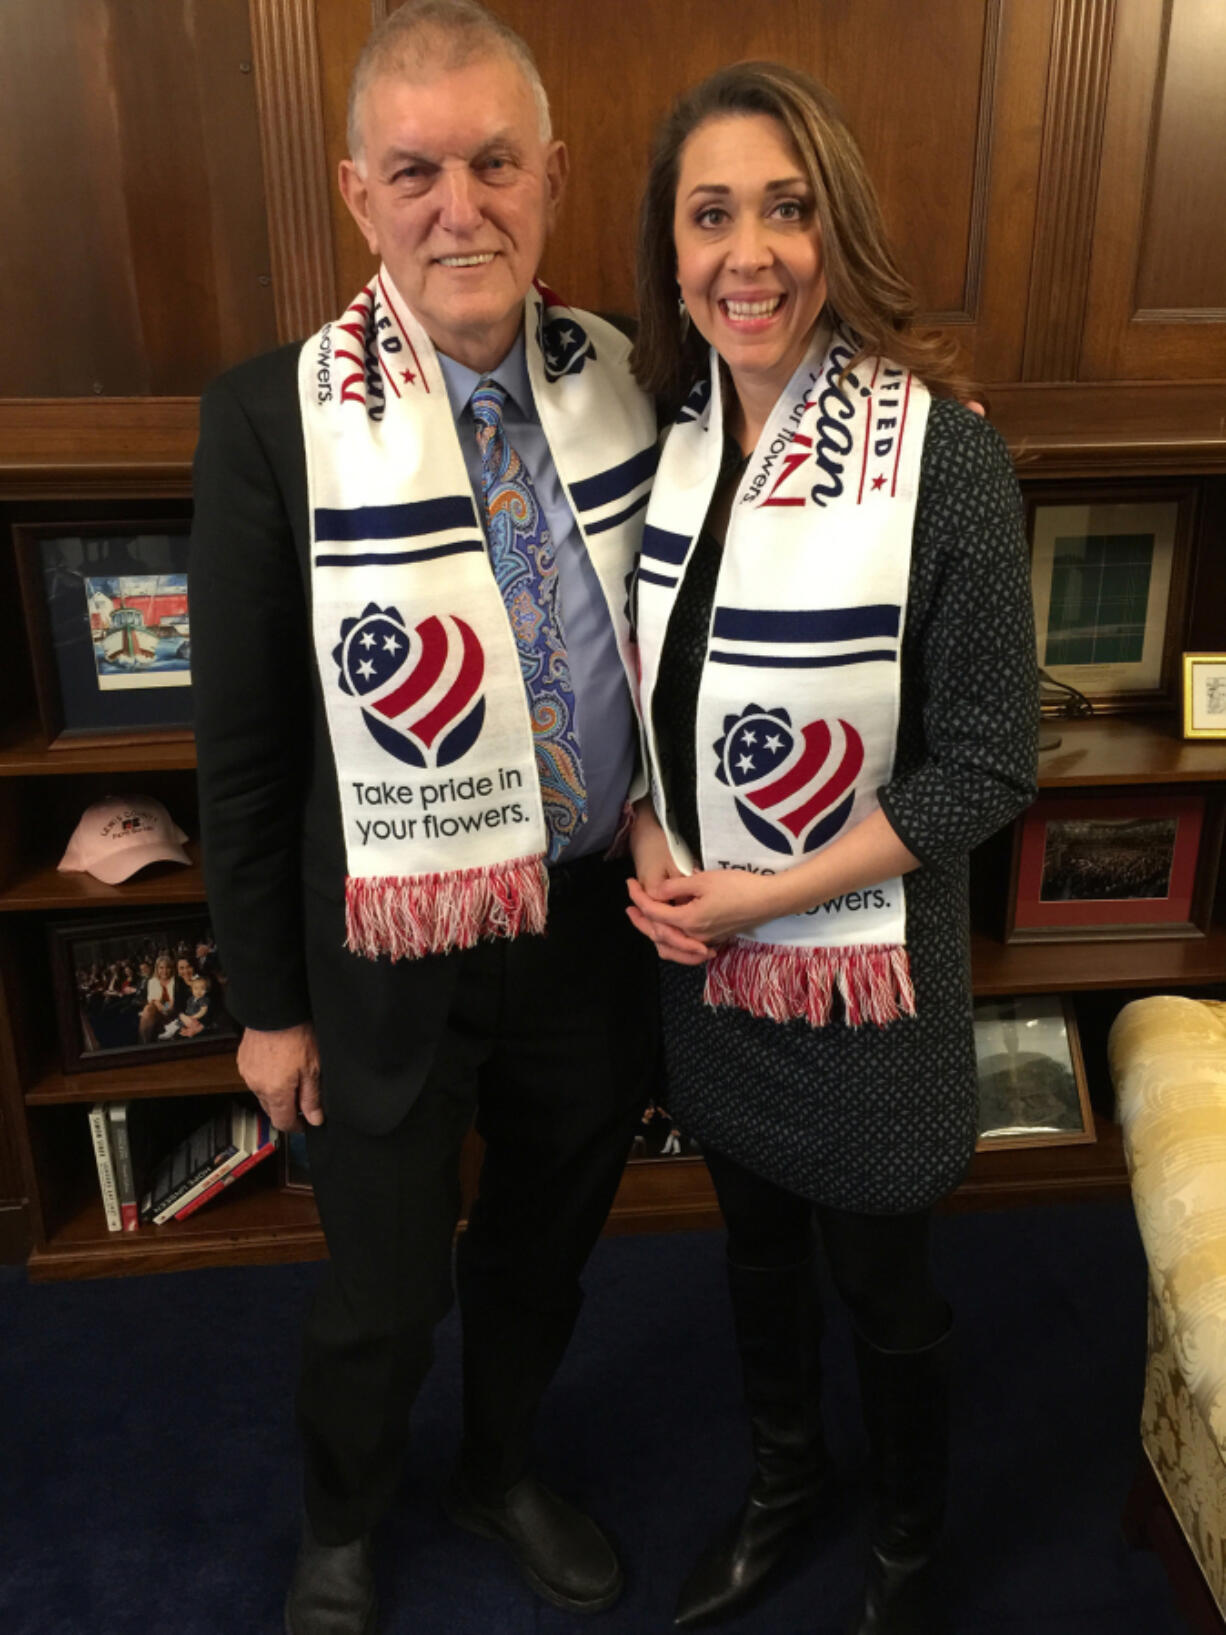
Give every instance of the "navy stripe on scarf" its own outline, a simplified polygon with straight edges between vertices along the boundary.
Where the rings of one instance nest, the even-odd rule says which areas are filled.
[[[315,512],[315,538],[317,542],[406,538],[458,528],[475,528],[477,521],[471,495],[455,495],[430,500],[379,506],[362,506],[340,509],[318,507]]]

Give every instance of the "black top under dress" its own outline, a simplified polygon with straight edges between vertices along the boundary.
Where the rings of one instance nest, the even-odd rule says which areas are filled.
[[[916,995],[917,1017],[851,1029],[838,1017],[820,1029],[800,1020],[782,1024],[702,1002],[704,970],[661,962],[670,1111],[687,1132],[769,1180],[825,1206],[872,1213],[894,1213],[927,1208],[961,1181],[977,1140],[977,1090],[969,973],[968,858],[971,849],[1023,809],[1034,797],[1038,713],[1035,647],[1028,564],[1020,498],[1005,443],[984,420],[949,399],[933,399],[923,449],[901,660],[901,709],[893,776],[878,793],[885,815],[921,866],[904,877],[907,943]],[[722,545],[705,529],[674,605],[663,648],[653,707],[666,800],[677,828],[698,859],[694,719]]]

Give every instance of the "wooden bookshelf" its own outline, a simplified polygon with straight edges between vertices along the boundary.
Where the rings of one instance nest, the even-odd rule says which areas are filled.
[[[274,1183],[273,1161],[264,1175],[256,1171],[229,1194],[186,1220],[118,1235],[107,1231],[100,1199],[91,1196],[29,1260],[29,1275],[36,1281],[188,1270],[201,1267],[321,1259],[327,1252],[312,1198],[282,1191]],[[944,1213],[1037,1204],[1126,1198],[1129,1189],[1119,1126],[1099,1117],[1096,1143],[977,1153],[965,1182],[942,1206]],[[638,1161],[627,1166],[606,1229],[610,1235],[719,1227],[721,1218],[706,1167],[699,1158]]]
[[[1226,740],[1183,740],[1179,719],[1166,713],[1131,717],[1100,715],[1081,720],[1044,720],[1043,730],[1060,736],[1059,746],[1039,754],[1039,786],[1044,789],[1123,785],[1226,781]]]
[[[277,1159],[273,1157],[234,1184],[225,1197],[181,1222],[171,1221],[162,1226],[143,1226],[130,1233],[108,1233],[100,1198],[91,1197],[41,1246],[34,1248],[27,1265],[34,1281],[179,1271],[210,1265],[235,1265],[320,1259],[327,1253],[313,1198],[308,1194],[284,1192],[275,1183]]]
[[[180,1057],[164,1061],[77,1073],[63,1073],[51,1067],[26,1090],[25,1101],[31,1107],[76,1104],[89,1106],[98,1101],[231,1094],[244,1088],[233,1053],[217,1052],[196,1058]]]
[[[976,996],[1073,992],[1112,989],[1197,987],[1226,982],[1226,927],[1216,924],[1205,937],[1170,939],[1146,938],[1138,940],[1007,944],[977,932],[971,935],[972,985]]]
[[[34,1249],[28,1266],[33,1279],[92,1277],[319,1258],[326,1250],[312,1199],[279,1190],[276,1165],[268,1163],[187,1221],[125,1234],[107,1233],[85,1130],[85,1112],[94,1101],[227,1095],[242,1089],[232,1053],[220,1053],[66,1074],[53,1062],[54,1037],[39,1013],[40,980],[32,974],[43,944],[39,918],[204,902],[198,843],[189,842],[190,868],[160,863],[117,887],[55,868],[67,835],[88,800],[99,798],[116,774],[162,799],[190,833],[194,829],[193,741],[118,743],[82,741],[50,750],[28,718],[0,734],[0,934],[10,974],[0,1000],[30,1016],[10,1015],[9,1039],[25,1036],[22,1050],[6,1044],[0,1066],[15,1087],[8,1104],[24,1122]],[[1206,937],[1009,944],[982,930],[971,937],[973,989],[980,996],[1204,988],[1226,982],[1226,928],[1221,915]],[[1217,794],[1226,789],[1226,742],[1185,742],[1172,714],[1047,722],[1063,742],[1040,759],[1042,789],[1200,785]],[[981,1152],[946,1208],[960,1210],[1127,1195],[1127,1178],[1119,1129],[1100,1116],[1096,1143]],[[702,1161],[657,1159],[628,1165],[608,1221],[611,1234],[718,1226],[720,1213]],[[479,1169],[479,1143],[471,1139],[461,1161],[466,1199]],[[982,886],[986,925],[1002,888],[997,877]]]
[[[0,777],[20,777],[58,775],[113,775],[121,773],[195,769],[196,761],[195,740],[191,737],[167,741],[151,738],[144,742],[119,744],[84,736],[59,742],[57,747],[47,748],[41,729],[36,723],[27,721],[0,731]]]
[[[0,889],[0,911],[24,912],[49,910],[61,915],[83,909],[120,909],[203,901],[205,896],[198,843],[190,842],[184,847],[192,861],[188,868],[174,862],[154,865],[118,886],[110,886],[85,873],[59,873],[55,862],[43,858],[24,867]]]
[[[284,1192],[275,1183],[275,1158],[235,1184],[225,1195],[182,1222],[171,1221],[160,1227],[144,1226],[129,1234],[108,1232],[100,1199],[91,1193],[29,1259],[30,1279],[37,1281],[186,1270],[206,1266],[298,1261],[322,1258],[327,1253],[314,1202],[309,1195]],[[617,1234],[716,1227],[721,1219],[710,1179],[703,1161],[690,1158],[628,1164],[610,1215],[607,1232]],[[469,1188],[475,1178],[475,1166],[470,1163]]]
[[[1122,1199],[1130,1195],[1121,1128],[1108,1118],[1096,1116],[1096,1140],[1092,1143],[1055,1144],[1039,1147],[976,1152],[966,1180],[943,1204],[944,1211],[957,1212],[1046,1203]]]

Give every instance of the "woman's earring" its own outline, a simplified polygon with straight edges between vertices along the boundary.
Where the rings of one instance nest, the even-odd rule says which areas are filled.
[[[681,331],[683,335],[688,331],[690,320],[690,316],[685,301],[684,296],[680,296],[678,300],[678,313],[680,321]]]

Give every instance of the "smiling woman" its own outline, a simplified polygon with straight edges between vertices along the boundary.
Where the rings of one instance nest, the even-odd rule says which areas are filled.
[[[739,1611],[830,1499],[831,1465],[820,1433],[819,1318],[810,1261],[815,1214],[835,1284],[851,1311],[875,1477],[872,1553],[853,1635],[932,1635],[950,1622],[929,1596],[944,1500],[950,1310],[931,1280],[926,1249],[930,1208],[961,1179],[977,1139],[977,1089],[967,953],[967,853],[1033,797],[1037,714],[1033,633],[1019,498],[1001,439],[955,400],[949,347],[913,328],[914,299],[896,264],[857,147],[823,89],[784,64],[746,62],[722,71],[682,99],[663,126],[653,158],[641,218],[636,375],[674,411],[649,505],[636,590],[642,709],[655,796],[635,812],[630,919],[660,952],[670,1111],[701,1144],[729,1230],[728,1277],[758,1468],[741,1512],[695,1565],[681,1593],[677,1621],[688,1628]]]
[[[768,115],[747,114],[708,121],[697,129],[682,151],[673,226],[679,289],[696,329],[720,352],[735,385],[738,406],[745,419],[745,442],[755,442],[768,412],[800,362],[827,297],[821,238],[812,190],[782,127]]]

